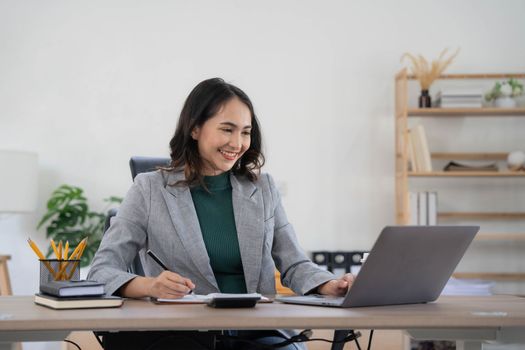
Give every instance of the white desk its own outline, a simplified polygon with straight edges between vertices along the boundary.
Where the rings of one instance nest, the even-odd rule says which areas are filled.
[[[215,309],[202,305],[158,305],[142,300],[126,300],[122,308],[110,309],[54,310],[33,304],[32,296],[23,297],[9,296],[0,298],[0,342],[62,340],[70,331],[81,330],[115,331],[120,330],[195,330],[240,329],[273,329],[280,328],[303,329],[391,329],[406,330],[417,338],[459,340],[459,345],[466,349],[480,349],[482,341],[496,341],[510,343],[525,343],[525,298],[506,296],[476,297],[442,297],[436,303],[347,309],[278,304],[260,304],[254,309]]]

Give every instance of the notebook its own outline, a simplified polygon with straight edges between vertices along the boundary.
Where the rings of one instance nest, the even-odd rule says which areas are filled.
[[[276,297],[276,301],[288,303],[340,307],[353,307],[424,303],[433,301],[437,299],[476,234],[479,230],[479,226],[387,226],[381,232],[348,293],[343,297],[333,297],[316,295],[300,296]]]
[[[85,280],[73,280],[69,281],[51,281],[45,282],[40,285],[40,291],[43,293],[59,297],[88,296],[99,296],[104,294],[104,283],[100,283],[95,281]]]
[[[119,307],[123,304],[123,299],[119,297],[111,296],[87,297],[57,297],[45,294],[39,293],[34,295],[34,302],[39,305],[45,306],[54,309],[73,309],[94,308],[98,308]]]

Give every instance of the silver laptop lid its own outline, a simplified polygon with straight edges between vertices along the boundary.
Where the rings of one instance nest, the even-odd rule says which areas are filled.
[[[348,307],[402,304],[430,302],[437,299],[474,237],[479,230],[479,226],[387,226],[382,230],[367,259],[363,265],[353,285],[345,298],[342,307]]]

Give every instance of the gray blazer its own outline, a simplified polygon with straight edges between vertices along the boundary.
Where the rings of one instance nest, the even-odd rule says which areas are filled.
[[[168,186],[184,178],[183,172],[155,172],[138,174],[103,239],[93,261],[88,278],[106,283],[106,294],[112,295],[124,284],[137,276],[126,272],[136,254],[140,254],[146,276],[156,276],[163,271],[145,252],[148,248],[154,251],[170,270],[191,279],[196,286],[196,294],[206,294],[219,291],[207,254],[190,191],[187,186]],[[298,294],[304,294],[321,284],[336,277],[311,262],[299,246],[293,227],[287,220],[276,186],[269,174],[262,174],[255,183],[243,177],[231,176],[233,208],[247,291],[268,294],[275,294],[274,267],[281,272],[282,283]]]

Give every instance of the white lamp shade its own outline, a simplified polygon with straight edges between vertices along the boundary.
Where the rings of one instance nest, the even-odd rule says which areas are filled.
[[[38,157],[36,153],[28,152],[0,150],[0,213],[9,213],[30,212],[35,210],[37,205],[38,175]]]

